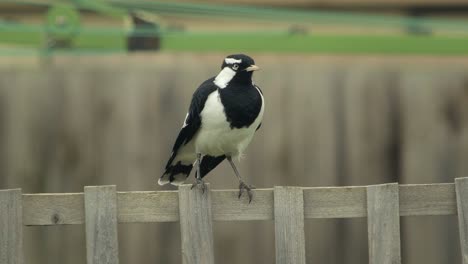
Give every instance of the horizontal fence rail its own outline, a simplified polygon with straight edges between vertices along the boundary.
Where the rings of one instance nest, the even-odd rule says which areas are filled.
[[[188,185],[181,186],[178,191],[117,192],[115,186],[97,186],[84,188],[84,193],[22,194],[20,189],[10,190],[0,190],[0,263],[22,263],[22,230],[23,226],[85,224],[86,235],[87,263],[119,263],[117,223],[172,222],[179,221],[181,227],[182,261],[187,264],[198,263],[215,263],[212,221],[275,220],[276,263],[305,263],[306,249],[304,234],[304,219],[313,218],[341,218],[368,217],[369,263],[401,263],[400,216],[447,215],[458,215],[463,264],[468,264],[468,178],[457,178],[454,183],[401,185],[395,183],[366,186],[344,187],[276,187],[272,189],[259,189],[254,191],[254,199],[250,204],[246,197],[237,199],[238,190],[212,190],[208,187],[205,193]]]
[[[304,218],[344,218],[367,217],[366,185],[356,187],[303,187]],[[68,224],[84,224],[85,220],[84,199],[84,193],[64,193],[62,194],[23,194],[23,221],[26,226]],[[179,200],[178,191],[145,191],[143,192],[117,192],[117,204],[118,208],[117,217],[119,223],[150,222],[179,222]],[[454,215],[457,211],[455,188],[454,183],[445,183],[442,184],[399,185],[399,210],[401,216],[432,215]],[[211,195],[213,221],[270,220],[274,220],[274,189],[256,189],[253,201],[249,205],[248,200],[237,200],[238,190],[212,190]]]

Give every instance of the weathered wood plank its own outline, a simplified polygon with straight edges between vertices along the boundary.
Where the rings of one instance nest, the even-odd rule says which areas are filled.
[[[298,187],[274,187],[274,206],[275,228],[276,254],[276,264],[287,264],[291,263],[302,264],[306,264],[305,257],[306,256],[305,249],[304,216],[304,201],[302,188]]]
[[[360,217],[364,217],[367,215],[366,210],[366,187],[359,186],[357,187],[322,187],[304,188],[304,208],[305,218],[341,218]]]
[[[157,192],[119,192],[117,197],[118,211],[118,222],[174,222],[179,220],[179,212],[178,207],[179,201],[177,192],[171,191],[161,191]]]
[[[468,264],[468,178],[456,178],[455,181],[456,194],[458,213],[458,220],[461,250],[463,264]]]
[[[254,189],[254,197],[251,203],[249,204],[247,199],[238,199],[238,190],[212,190],[212,201],[213,219],[217,221],[229,221],[236,220],[234,221],[251,220],[273,220],[273,189]]]
[[[366,186],[357,186],[355,187],[314,187],[303,188],[305,218],[340,218],[367,217],[366,192]],[[24,225],[84,224],[84,214],[83,193],[64,193],[62,194],[23,194],[24,220]],[[179,220],[178,197],[177,191],[146,191],[142,192],[117,192],[118,214],[118,222],[175,222]],[[455,187],[453,183],[445,184],[427,184],[399,185],[400,199],[400,216],[425,215],[456,215]],[[273,189],[256,189],[254,198],[251,204],[243,200],[237,199],[238,190],[215,190],[211,191],[213,220],[220,221],[269,220],[274,219],[273,200]]]
[[[451,183],[443,183],[439,184],[419,184],[399,185],[400,214],[402,216],[433,215],[454,215],[457,213],[455,193],[455,186]]]
[[[84,190],[86,229],[86,237],[87,259],[87,264],[119,264],[118,249],[117,220],[117,207],[116,186],[87,186]]]
[[[399,191],[398,184],[395,183],[391,184],[376,185],[367,187],[367,194],[368,230],[369,252],[369,264],[394,264],[401,263],[400,230],[399,201]]]
[[[198,188],[191,188],[192,186],[187,184],[179,187],[179,208],[181,235],[182,251],[182,260],[184,264],[214,264],[214,249],[212,225],[211,194],[209,184],[207,184],[207,188],[204,193]]]
[[[53,193],[49,194],[43,193],[45,194],[23,194],[23,203],[24,225],[45,225],[68,224],[84,224],[84,197],[83,193]]]
[[[5,264],[23,264],[23,234],[22,230],[23,225],[22,220],[22,198],[20,189],[14,189],[10,190],[0,190],[0,263]]]

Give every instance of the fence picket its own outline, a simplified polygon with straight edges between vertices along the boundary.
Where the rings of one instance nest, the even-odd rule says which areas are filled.
[[[459,233],[460,237],[461,252],[463,264],[468,264],[468,178],[456,178],[455,181],[456,194],[458,214]]]
[[[0,263],[5,264],[23,264],[23,238],[22,229],[23,225],[22,216],[22,200],[21,189],[14,189],[10,190],[0,190]]]
[[[88,186],[84,188],[85,212],[86,240],[87,260],[87,264],[119,264],[118,249],[117,218],[117,203],[116,186]]]
[[[179,209],[181,234],[182,252],[182,259],[184,264],[214,264],[214,252],[212,224],[211,195],[209,184],[206,184],[206,189],[204,193],[197,187],[192,189],[192,185],[183,185],[179,187]]]
[[[400,227],[399,202],[399,190],[397,182],[390,184],[367,186],[367,202],[368,224],[369,258],[369,264],[401,264]]]
[[[275,230],[276,252],[276,264],[287,264],[291,263],[300,264],[305,264],[305,245],[304,222],[304,200],[302,187],[280,187],[278,186],[274,188],[274,208]]]

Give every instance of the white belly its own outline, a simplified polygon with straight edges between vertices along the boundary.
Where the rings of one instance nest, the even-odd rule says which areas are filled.
[[[196,152],[205,155],[215,156],[228,155],[235,157],[243,153],[243,152],[251,141],[256,130],[262,119],[264,110],[264,106],[263,103],[259,115],[253,123],[248,127],[238,129],[236,128],[232,129],[227,121],[219,95],[218,91],[211,93],[208,97],[203,110],[201,113],[202,122],[201,127],[195,138],[195,146]]]

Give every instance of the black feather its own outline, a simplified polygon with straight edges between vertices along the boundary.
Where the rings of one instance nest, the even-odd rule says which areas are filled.
[[[261,111],[262,103],[261,95],[254,85],[250,83],[247,87],[243,82],[233,82],[229,84],[229,89],[219,89],[221,101],[224,106],[227,120],[230,124],[231,128],[238,128],[249,127],[256,119]]]
[[[225,155],[215,157],[207,155],[203,157],[200,167],[200,173],[202,178],[206,175],[223,161],[226,157]]]
[[[191,171],[193,166],[192,164],[188,165],[184,165],[179,161],[178,163],[174,165],[170,165],[166,171],[169,175],[169,180],[170,182],[174,181],[174,175],[180,174],[189,175]]]

